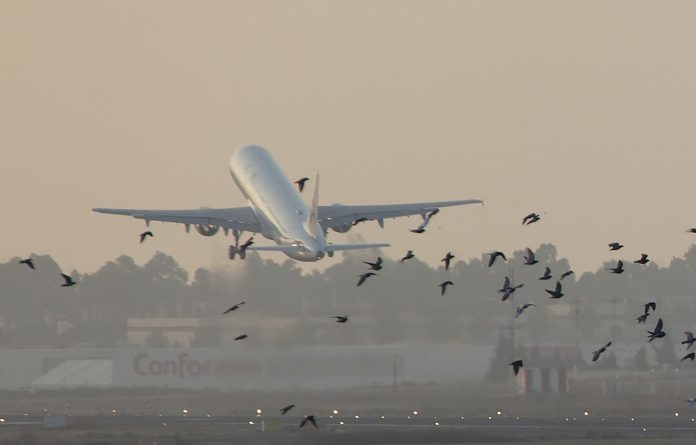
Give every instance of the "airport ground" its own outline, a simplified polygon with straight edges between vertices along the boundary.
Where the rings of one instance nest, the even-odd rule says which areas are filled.
[[[592,444],[658,444],[681,445],[696,439],[696,411],[686,408],[687,389],[694,386],[686,379],[680,383],[685,389],[684,393],[668,379],[660,380],[648,391],[640,392],[641,386],[624,385],[618,395],[607,391],[606,377],[600,374],[592,378],[574,381],[568,395],[524,396],[509,394],[507,385],[484,385],[480,383],[461,383],[362,388],[338,391],[295,390],[282,392],[245,391],[193,391],[173,389],[143,389],[139,388],[92,390],[19,391],[0,394],[0,444],[30,443],[75,444],[240,444],[431,444],[560,443],[569,445]],[[69,424],[64,428],[44,428],[43,421],[45,415],[66,417]],[[296,425],[305,414],[316,414],[320,430],[309,427],[299,430]],[[291,403],[297,406],[286,416],[279,416],[278,409]]]

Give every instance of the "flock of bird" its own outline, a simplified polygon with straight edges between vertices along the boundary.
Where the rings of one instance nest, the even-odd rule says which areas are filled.
[[[370,269],[359,276],[357,287],[362,286],[368,278],[379,275],[375,272],[382,270],[383,266],[383,259],[379,256],[374,262],[363,261]],[[523,283],[514,285],[510,278],[506,276],[503,285],[498,291],[502,295],[501,300],[505,301],[512,297],[515,291],[523,287]],[[564,295],[561,281],[574,273],[571,269],[560,275],[553,289],[545,289],[552,299],[561,299]],[[420,234],[424,233],[432,218],[438,213],[440,209],[434,209],[423,217],[422,223],[416,229],[409,229],[413,233]],[[648,342],[665,337],[666,333],[663,328],[663,321],[660,317],[653,331],[648,331]],[[656,302],[649,302],[644,305],[644,312],[636,319],[639,324],[645,323],[651,311],[656,312]],[[490,252],[487,267],[492,267],[500,257],[502,261],[507,261],[506,255],[500,251]],[[534,212],[525,216],[522,220],[522,225],[529,225],[541,221],[541,215]],[[539,263],[531,249],[527,248],[523,265],[532,266]],[[592,362],[596,362],[607,349],[613,345],[610,341],[598,349],[592,352]],[[514,317],[518,319],[529,307],[537,307],[532,303],[525,303],[516,307]],[[440,261],[444,263],[444,269],[448,272],[451,262],[456,256],[450,250]],[[516,376],[524,365],[523,360],[517,359],[508,364]],[[315,415],[306,415],[300,423],[299,428],[304,427],[308,422],[318,429]],[[685,332],[687,338],[680,343],[687,345],[687,350],[691,348],[696,341],[693,333]],[[77,284],[71,276],[61,273],[63,280],[62,287],[71,287]],[[620,274],[624,272],[624,265],[622,261],[618,260],[616,267],[608,268],[609,273]],[[452,280],[446,280],[439,284],[441,296],[444,296],[449,286],[455,286]],[[349,321],[349,315],[335,315],[328,318],[334,319],[336,323],[344,324]],[[226,315],[239,309],[247,301],[241,301],[225,310],[221,314]],[[19,260],[19,263],[25,265],[32,270],[36,270],[32,257]],[[304,190],[305,184],[310,178],[304,177],[294,182],[297,186],[300,193]],[[550,268],[546,266],[543,275],[537,279],[544,281],[549,280],[553,277]],[[141,244],[149,237],[154,237],[153,232],[148,230],[138,235]],[[644,265],[650,261],[647,254],[643,253],[634,263]],[[608,243],[609,251],[617,251],[625,246],[617,242]],[[400,264],[415,257],[413,250],[409,250],[400,260]],[[682,357],[681,362],[688,359],[693,361],[696,357],[696,352],[691,352]],[[279,409],[283,416],[294,407],[294,403]],[[239,248],[243,250],[254,243],[252,237]],[[235,336],[234,341],[238,341],[248,338],[247,334]],[[690,408],[696,404],[696,396],[688,400]],[[360,218],[352,223],[356,225],[368,219]],[[696,228],[691,228],[686,231],[696,234]]]

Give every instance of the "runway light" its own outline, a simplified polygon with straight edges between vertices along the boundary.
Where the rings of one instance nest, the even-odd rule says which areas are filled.
[[[413,413],[414,416],[418,415],[418,411],[414,410]]]
[[[4,423],[5,421],[5,419],[4,418],[0,418],[0,423]]]
[[[407,419],[411,419],[411,416],[407,416]]]
[[[496,412],[498,416],[502,415],[502,412],[500,411],[498,411]]]
[[[188,410],[186,409],[182,409],[182,413],[183,415],[187,415],[188,414]]]
[[[210,414],[206,414],[206,417],[210,418],[212,416]]]
[[[339,422],[340,425],[344,425],[344,422],[342,421]]]
[[[440,426],[440,423],[439,422],[435,422],[435,426]]]
[[[586,410],[584,413],[585,416],[588,416],[589,414]]]
[[[251,425],[254,425],[254,422],[252,421],[247,422]]]
[[[633,418],[630,419],[631,421],[635,421],[635,419]]]
[[[257,416],[261,416],[262,414],[262,409],[258,408],[257,410],[256,408],[256,414]]]
[[[464,417],[462,416],[459,417],[461,418],[459,419],[464,420]]]
[[[379,417],[382,419],[383,419],[386,417],[383,415]]]
[[[114,416],[117,412],[117,410],[113,409],[112,408],[112,413]]]
[[[339,411],[335,409],[332,411],[334,415],[338,415]]]
[[[354,415],[355,419],[359,419],[359,415],[355,415],[355,417]]]
[[[676,411],[674,414],[675,417],[678,417],[679,415],[678,411],[677,413]]]
[[[492,420],[492,416],[488,416],[488,419],[491,420]]]
[[[646,428],[642,428],[642,431],[646,432],[647,431]]]
[[[163,422],[162,425],[163,426],[167,426],[167,423]]]

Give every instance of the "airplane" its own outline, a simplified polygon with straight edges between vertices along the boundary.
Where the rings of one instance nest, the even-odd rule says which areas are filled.
[[[151,221],[182,223],[188,233],[192,225],[201,236],[213,236],[222,228],[225,235],[232,232],[236,243],[229,248],[229,257],[232,261],[237,255],[244,260],[248,251],[272,251],[281,252],[295,260],[309,262],[318,261],[326,255],[332,257],[336,251],[388,247],[388,243],[342,244],[327,243],[326,238],[329,229],[339,233],[344,233],[354,226],[355,221],[376,220],[383,229],[385,218],[394,218],[419,214],[423,219],[432,211],[444,207],[483,203],[480,199],[405,204],[345,206],[337,204],[326,206],[318,206],[319,176],[317,172],[314,181],[314,192],[310,207],[303,201],[298,192],[266,149],[258,145],[246,145],[235,150],[229,162],[229,169],[233,179],[248,203],[248,207],[214,209],[204,208],[193,210],[152,210],[93,208],[94,212],[128,216],[145,221],[148,227]],[[271,246],[260,246],[253,243],[245,243],[240,248],[239,239],[244,232],[259,233],[276,244]]]

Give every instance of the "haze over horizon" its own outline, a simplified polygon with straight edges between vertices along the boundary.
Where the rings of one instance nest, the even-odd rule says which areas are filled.
[[[495,249],[507,252],[552,242],[577,272],[594,271],[611,258],[637,259],[643,251],[662,267],[685,253],[695,238],[684,231],[696,224],[689,185],[696,158],[693,148],[696,59],[691,57],[696,39],[694,3],[631,1],[593,2],[361,2],[144,2],[0,2],[0,151],[0,195],[5,217],[0,224],[1,261],[33,252],[52,255],[63,267],[89,273],[124,253],[143,263],[159,250],[170,254],[190,272],[199,267],[242,267],[226,258],[231,238],[205,238],[172,224],[151,224],[155,238],[139,245],[137,235],[145,229],[142,221],[91,213],[91,207],[160,208],[236,207],[246,204],[226,169],[233,149],[252,142],[267,147],[291,179],[322,172],[321,204],[379,204],[482,198],[486,205],[444,209],[421,236],[408,232],[421,218],[388,220],[384,231],[374,223],[362,224],[347,234],[372,242],[392,242],[384,254],[398,259],[408,248],[433,265],[449,250],[465,261]],[[542,222],[521,227],[521,218],[533,210],[542,213]],[[627,246],[617,254],[609,253],[606,244],[616,240]],[[337,260],[325,259],[304,269],[323,268]],[[282,254],[262,254],[262,258],[285,261]],[[347,240],[345,235],[330,233],[330,241]]]

